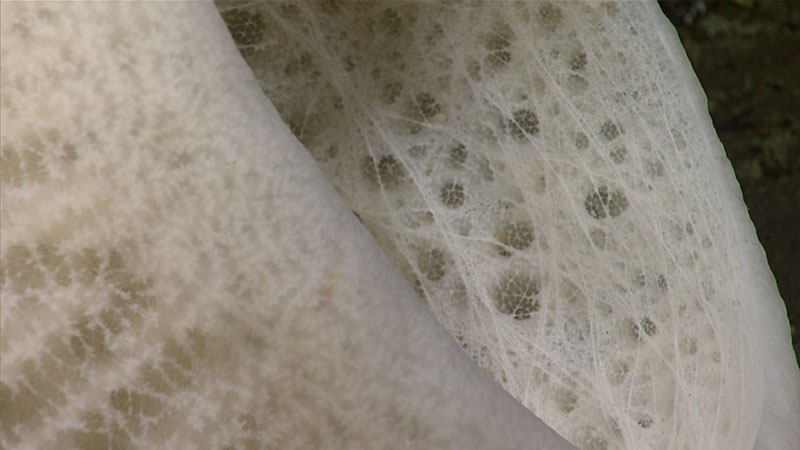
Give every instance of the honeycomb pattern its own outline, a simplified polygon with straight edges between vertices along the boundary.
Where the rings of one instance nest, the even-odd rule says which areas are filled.
[[[620,190],[609,190],[609,186],[600,186],[597,190],[588,195],[584,203],[584,206],[589,215],[596,219],[603,219],[607,217],[616,217],[623,213],[628,208],[629,204],[626,196]]]
[[[522,109],[514,112],[507,125],[511,136],[517,139],[525,139],[526,137],[536,135],[539,131],[539,121],[536,114],[526,109]]]
[[[452,180],[445,183],[440,190],[440,198],[442,203],[449,208],[456,209],[462,206],[465,200],[465,194],[463,185],[455,181]]]
[[[441,249],[434,248],[428,251],[424,251],[420,254],[418,263],[420,270],[429,281],[438,281],[446,274],[445,265],[446,264],[444,254]]]
[[[510,315],[515,319],[522,320],[531,318],[531,313],[539,310],[539,301],[535,298],[540,291],[539,283],[533,275],[513,274],[504,278],[496,288],[495,293],[495,300],[498,310],[504,314]]]

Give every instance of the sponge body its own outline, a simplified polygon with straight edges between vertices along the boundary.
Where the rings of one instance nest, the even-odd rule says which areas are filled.
[[[386,3],[219,6],[241,51],[267,95],[346,201],[465,351],[511,394],[580,448],[791,448],[800,438],[800,376],[792,355],[785,313],[732,172],[706,112],[705,98],[674,31],[654,3],[574,2],[461,2],[438,4]],[[260,23],[264,31],[256,40],[247,24]]]
[[[220,3],[218,7],[250,69],[242,63],[213,5],[205,3],[0,3],[2,111],[0,323],[0,444],[8,448],[75,447],[398,448],[571,448],[522,404],[579,448],[793,448],[800,439],[800,375],[791,352],[786,316],[728,163],[705,111],[705,98],[671,27],[653,4],[613,3]],[[454,343],[413,295],[412,287],[462,348]],[[463,354],[488,371],[507,394]],[[347,208],[370,230],[382,252]],[[319,171],[290,129],[316,160]]]
[[[81,448],[524,448],[573,449],[474,366],[425,308],[339,198],[263,96],[212,3],[1,2],[2,118],[0,329],[0,447],[10,449]]]

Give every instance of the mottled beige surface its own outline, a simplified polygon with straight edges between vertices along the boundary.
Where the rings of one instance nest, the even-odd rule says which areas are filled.
[[[260,92],[252,74],[237,53],[214,6],[209,3],[2,3],[2,85],[1,262],[0,448],[60,448],[570,448],[475,366],[420,302],[336,194]]]

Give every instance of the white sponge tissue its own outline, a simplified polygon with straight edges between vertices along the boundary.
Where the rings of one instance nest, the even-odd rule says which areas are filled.
[[[574,2],[397,2],[97,3],[1,2],[0,13],[1,92],[0,175],[0,448],[369,448],[796,449],[800,440],[800,372],[791,347],[787,316],[730,167],[706,111],[705,97],[673,29],[654,3]]]

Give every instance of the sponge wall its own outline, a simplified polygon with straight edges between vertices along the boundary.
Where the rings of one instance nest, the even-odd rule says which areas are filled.
[[[786,318],[731,170],[705,111],[705,98],[674,32],[654,4],[554,2],[424,4],[415,2],[327,3],[218,5],[239,48],[291,130],[310,151],[344,199],[466,352],[511,394],[581,448],[752,448],[761,425],[762,410],[775,410],[785,449],[796,443],[800,416],[797,366],[789,352]]]

